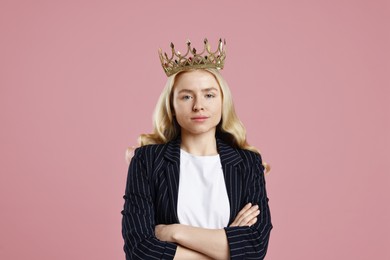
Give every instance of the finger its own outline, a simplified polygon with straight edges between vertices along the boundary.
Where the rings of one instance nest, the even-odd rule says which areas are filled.
[[[248,223],[247,223],[239,225],[240,227],[245,226],[250,226],[254,225],[257,221],[257,217],[252,218]]]
[[[236,218],[242,215],[249,209],[252,207],[252,203],[247,203],[239,212],[236,217]]]
[[[258,205],[254,205],[244,211],[243,209],[241,213],[241,215],[240,213],[237,217],[237,220],[240,220],[244,218],[245,217],[258,209]]]
[[[250,214],[255,210],[256,210],[256,206],[252,206],[248,208],[245,208],[242,210],[241,211],[236,217],[233,223],[236,225],[239,225],[246,216]]]
[[[252,214],[248,216],[244,219],[243,220],[240,224],[240,226],[248,226],[252,225],[257,222],[257,216],[259,215],[260,211],[258,210],[252,213]]]
[[[244,226],[248,225],[249,221],[251,221],[254,216],[255,218],[258,214],[259,213],[255,213],[258,209],[258,205],[253,205],[253,207],[251,203],[249,203],[244,206],[244,207],[237,215],[233,222],[232,222],[230,226]]]
[[[236,226],[238,223],[239,219],[241,219],[241,218],[246,211],[250,209],[252,205],[251,203],[248,203],[239,211],[234,220],[230,226]]]
[[[254,206],[253,206],[248,210],[241,216],[240,217],[237,221],[238,224],[241,225],[246,224],[249,220],[253,218],[253,217],[258,215],[258,213],[256,213],[258,210],[258,206],[256,205]]]
[[[257,218],[258,214],[259,213],[255,212],[254,213],[249,216],[248,216],[239,223],[238,226],[250,226],[257,222]]]
[[[240,219],[241,218],[250,212],[251,210],[254,206],[250,203],[249,203],[247,204],[246,204],[244,208],[237,214],[236,219]]]
[[[158,239],[162,239],[162,235],[163,229],[165,225],[163,224],[159,224],[155,226],[155,235]]]
[[[253,218],[248,224],[248,226],[250,226],[254,225],[257,221],[257,217]]]

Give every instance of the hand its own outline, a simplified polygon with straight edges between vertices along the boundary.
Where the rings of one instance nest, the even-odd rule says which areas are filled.
[[[178,224],[163,225],[165,224],[160,224],[155,226],[155,235],[159,240],[169,242],[175,242],[174,240],[174,236],[177,225]]]
[[[237,215],[235,219],[230,226],[230,227],[239,226],[250,226],[256,223],[257,221],[257,217],[260,213],[260,210],[258,210],[258,205],[253,205],[253,207],[251,203],[249,203],[244,206],[244,207]]]

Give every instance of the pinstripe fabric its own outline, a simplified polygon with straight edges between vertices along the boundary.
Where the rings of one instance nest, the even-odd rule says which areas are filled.
[[[154,235],[154,227],[158,224],[168,224],[179,223],[177,215],[177,208],[180,162],[180,138],[165,144],[149,145],[138,148],[130,164],[124,198],[125,199],[122,222],[122,234],[125,242],[124,249],[127,259],[173,259],[177,246],[173,243],[159,241]],[[231,259],[263,259],[267,251],[270,232],[272,228],[271,219],[261,157],[252,151],[232,148],[217,137],[217,144],[225,179],[226,186],[230,204],[230,224],[241,209],[249,202],[259,205],[260,212],[257,223],[250,227],[225,227],[230,250]]]

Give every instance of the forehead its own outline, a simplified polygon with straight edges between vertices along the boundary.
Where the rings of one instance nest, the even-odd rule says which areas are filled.
[[[191,90],[195,91],[204,89],[209,88],[215,88],[218,92],[220,89],[218,82],[213,74],[207,71],[203,70],[194,70],[192,71],[184,72],[178,75],[175,81],[174,88],[175,91],[179,91],[183,89]]]

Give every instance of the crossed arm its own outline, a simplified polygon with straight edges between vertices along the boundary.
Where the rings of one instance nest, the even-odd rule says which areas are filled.
[[[155,228],[155,234],[158,239],[162,241],[172,242],[178,245],[174,259],[180,260],[181,259],[228,259],[230,258],[228,241],[226,235],[225,229],[211,229],[201,228],[178,224],[172,224],[170,225],[157,225]],[[256,223],[259,213],[258,206],[247,203],[244,207],[237,215],[235,219],[229,227],[238,226],[250,226]]]
[[[123,211],[122,232],[125,242],[124,248],[127,259],[207,259],[226,259],[230,258],[241,259],[244,255],[256,259],[263,259],[267,250],[269,234],[272,227],[265,188],[265,182],[262,172],[260,157],[252,169],[253,173],[246,194],[245,200],[257,204],[252,206],[248,203],[238,214],[230,226],[223,229],[205,229],[177,224],[165,225],[155,225],[155,214],[153,202],[151,198],[149,182],[146,172],[146,163],[140,150],[131,160],[124,199],[125,203]],[[256,208],[257,205],[261,211]]]

